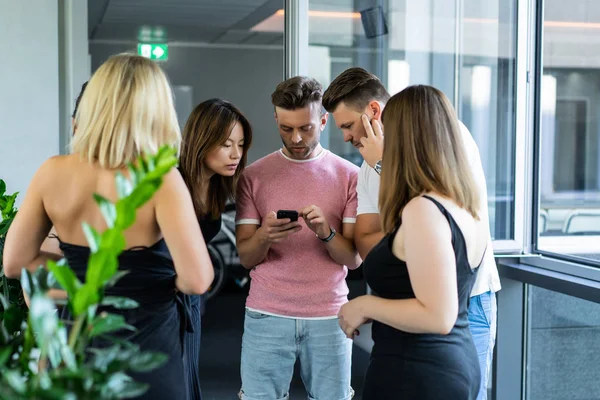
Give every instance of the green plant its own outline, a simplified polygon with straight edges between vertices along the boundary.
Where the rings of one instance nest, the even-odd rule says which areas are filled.
[[[2,258],[6,234],[17,212],[15,204],[18,192],[10,195],[6,194],[6,183],[0,178],[0,266],[0,292],[8,303],[17,305],[21,309],[26,310],[26,307],[19,280],[15,279],[9,279],[4,275],[3,262]],[[5,307],[2,301],[0,304],[0,312],[4,311]]]
[[[140,157],[137,162],[129,166],[129,178],[117,173],[116,183],[119,200],[113,203],[99,195],[94,197],[109,228],[101,234],[87,224],[82,224],[91,252],[84,282],[80,281],[64,259],[58,262],[48,262],[47,269],[41,268],[32,273],[24,269],[21,280],[24,289],[31,298],[30,312],[27,318],[13,305],[8,305],[2,329],[11,344],[0,347],[0,399],[111,399],[136,397],[147,391],[147,385],[135,381],[128,375],[128,371],[144,372],[157,368],[166,361],[166,355],[153,352],[141,352],[139,346],[130,342],[111,338],[110,334],[123,329],[133,330],[121,315],[97,311],[100,305],[124,309],[138,307],[137,303],[129,298],[104,296],[104,289],[115,284],[125,273],[118,270],[118,256],[125,248],[124,231],[134,223],[136,210],[151,198],[161,185],[163,176],[176,164],[176,151],[169,147],[162,147],[155,156]],[[73,324],[68,333],[65,322],[56,316],[56,305],[47,295],[47,290],[58,287],[68,292],[67,306],[73,317]],[[93,348],[89,345],[95,337],[111,340],[112,346],[103,348]]]

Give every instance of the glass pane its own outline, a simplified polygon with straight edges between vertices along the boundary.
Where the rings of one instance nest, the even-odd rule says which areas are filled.
[[[595,47],[590,44],[600,40],[600,32],[597,28],[600,20],[600,8],[595,3],[580,0],[568,4],[558,0],[547,0],[544,9],[543,34],[543,72],[541,81],[540,202],[538,249],[558,253],[600,261],[600,98],[597,93],[600,82],[600,65]]]
[[[253,125],[254,138],[248,158],[252,162],[279,148],[281,144],[273,118],[273,109],[270,99],[271,93],[284,76],[284,33],[283,0],[268,1],[260,0],[199,0],[182,2],[178,7],[167,2],[121,1],[95,1],[89,1],[89,28],[91,35],[89,47],[92,73],[111,55],[123,52],[138,53],[156,60],[167,74],[174,88],[175,104],[181,126],[185,123],[192,109],[201,102],[213,98],[227,99],[242,111]]]
[[[528,309],[529,313],[526,396],[527,400],[580,400],[597,399],[600,392],[600,353],[600,304],[594,303],[529,285]]]
[[[380,77],[392,95],[411,84],[427,84],[435,86],[444,92],[454,104],[460,118],[469,129],[479,146],[485,172],[487,177],[492,235],[495,240],[514,238],[514,87],[516,43],[516,0],[505,1],[495,0],[387,0],[309,0],[309,74],[318,79],[326,86],[341,72],[352,66],[360,66]],[[360,155],[350,143],[344,143],[342,135],[331,122],[322,136],[322,143],[331,150],[359,165],[362,161]]]

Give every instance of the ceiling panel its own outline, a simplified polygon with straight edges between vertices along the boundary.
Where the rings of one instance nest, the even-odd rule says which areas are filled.
[[[283,6],[283,0],[92,0],[88,0],[90,40],[137,40],[141,28],[145,26],[152,28],[161,27],[167,32],[167,41],[178,41],[228,43],[243,43],[251,37],[256,36],[253,40],[257,43],[269,43],[273,38],[270,34],[263,38],[261,34],[253,34],[246,26],[254,20],[261,20],[267,17]]]

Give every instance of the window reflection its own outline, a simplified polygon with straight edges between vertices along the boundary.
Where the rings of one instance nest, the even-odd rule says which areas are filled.
[[[514,235],[514,85],[516,50],[516,0],[505,1],[497,0],[387,0],[309,0],[309,74],[318,79],[326,86],[342,71],[353,66],[360,66],[377,75],[393,95],[410,84],[430,84],[442,90],[455,105],[460,118],[469,129],[478,144],[487,179],[492,233],[495,240],[512,239]],[[362,161],[360,155],[352,145],[343,142],[342,135],[333,124],[329,124],[322,137],[322,143],[332,151],[359,165]]]
[[[539,235],[538,246],[540,250],[571,255],[600,261],[600,95],[600,71],[595,48],[589,44],[600,39],[600,34],[594,21],[600,21],[600,8],[596,3],[579,0],[568,4],[555,0],[547,0],[544,9],[543,38],[543,69],[540,98],[541,109],[540,162],[540,210],[538,228]]]

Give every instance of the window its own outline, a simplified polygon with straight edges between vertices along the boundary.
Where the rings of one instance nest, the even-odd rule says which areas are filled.
[[[326,86],[341,72],[352,66],[360,66],[379,76],[392,95],[412,84],[430,84],[442,90],[453,103],[461,120],[469,129],[478,144],[487,179],[492,235],[495,240],[510,240],[515,238],[515,172],[515,141],[516,7],[516,0],[505,1],[497,0],[390,0],[386,1],[368,0],[309,0],[309,74],[318,79]],[[332,151],[358,164],[362,162],[360,155],[351,144],[343,142],[343,137],[333,124],[329,124],[322,137],[322,143]]]
[[[588,399],[597,398],[600,391],[600,368],[598,368],[600,349],[600,305],[591,302],[533,286],[528,286],[528,307],[529,311],[527,365],[526,400]]]
[[[595,42],[600,39],[600,32],[597,28],[600,18],[600,6],[594,2],[578,0],[568,4],[557,0],[546,0],[544,7],[542,38],[543,42],[542,75],[540,82],[540,130],[539,213],[537,249],[542,251],[600,262],[600,69]]]

